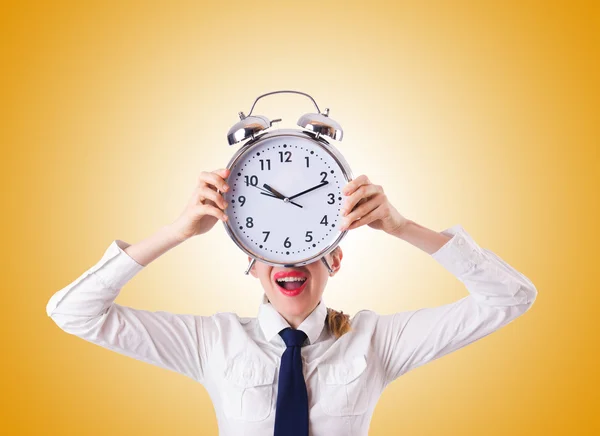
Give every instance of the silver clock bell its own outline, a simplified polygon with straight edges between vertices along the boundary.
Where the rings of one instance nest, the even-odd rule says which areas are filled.
[[[317,113],[308,113],[301,116],[296,125],[314,133],[316,138],[322,135],[341,141],[343,136],[343,131],[339,123],[329,117],[329,109],[325,108],[325,113],[321,113],[320,109],[315,101],[310,95],[297,91],[283,90],[267,93],[262,95],[257,98],[252,106],[248,116],[246,116],[243,112],[239,112],[240,121],[230,128],[227,137],[230,146],[250,138],[253,139],[260,133],[271,127],[273,123],[281,121],[281,119],[277,119],[270,121],[267,117],[260,115],[252,115],[256,103],[262,98],[270,95],[282,93],[291,93],[303,95],[311,99],[317,110]]]

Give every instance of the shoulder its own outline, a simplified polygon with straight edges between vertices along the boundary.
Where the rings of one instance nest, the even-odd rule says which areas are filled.
[[[382,314],[372,310],[365,309],[357,312],[351,319],[351,325],[359,329],[366,330],[370,329],[375,330],[385,329],[389,326],[395,326],[400,325],[408,320],[415,311],[409,311],[386,314]]]
[[[370,319],[374,319],[380,316],[379,315],[379,314],[372,310],[366,309],[362,309],[354,314],[351,318],[351,321],[361,321]]]
[[[255,317],[240,317],[237,313],[231,312],[217,312],[209,316],[203,316],[203,324],[211,323],[219,328],[229,328],[229,329],[241,326],[244,327],[253,324],[258,319]]]
[[[359,328],[365,328],[370,326],[373,327],[377,322],[380,316],[379,314],[372,310],[367,309],[363,309],[355,313],[350,319],[350,323],[352,327]]]

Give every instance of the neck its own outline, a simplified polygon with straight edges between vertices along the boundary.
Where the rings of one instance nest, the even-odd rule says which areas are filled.
[[[320,303],[321,302],[317,302],[317,304],[311,309],[306,313],[294,316],[295,315],[289,315],[279,312],[280,314],[288,323],[293,329],[297,329],[302,323],[316,308]],[[267,302],[270,303],[270,302],[267,298]]]
[[[297,329],[307,317],[307,315],[303,316],[290,317],[283,314],[282,315],[284,318],[293,329]]]

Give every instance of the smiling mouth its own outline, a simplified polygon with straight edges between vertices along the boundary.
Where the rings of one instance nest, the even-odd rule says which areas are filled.
[[[288,278],[283,278],[275,280],[278,286],[288,291],[292,291],[296,290],[300,288],[304,285],[307,280],[307,277],[298,278],[300,277],[286,277]]]

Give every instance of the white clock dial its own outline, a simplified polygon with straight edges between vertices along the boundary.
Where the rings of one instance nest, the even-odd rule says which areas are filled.
[[[332,244],[340,235],[340,210],[343,198],[341,190],[348,181],[336,159],[325,149],[309,138],[289,135],[284,135],[264,139],[242,154],[231,168],[228,184],[232,187],[224,196],[229,205],[227,212],[229,218],[227,225],[230,230],[245,247],[260,258],[277,263],[299,263],[318,254]],[[277,197],[273,192],[280,193],[287,201]]]

